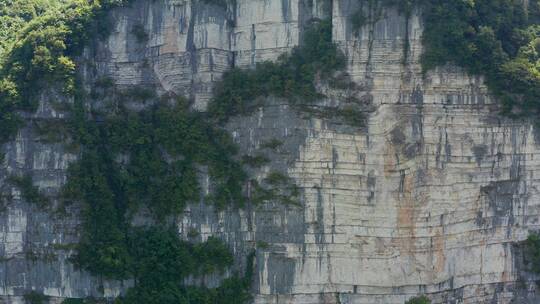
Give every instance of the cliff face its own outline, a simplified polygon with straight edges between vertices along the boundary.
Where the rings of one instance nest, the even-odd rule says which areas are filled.
[[[180,234],[196,228],[203,239],[214,234],[227,241],[237,258],[237,269],[242,268],[242,260],[253,243],[268,243],[257,251],[254,287],[254,303],[402,303],[414,294],[428,293],[435,303],[536,303],[534,277],[522,270],[521,251],[516,243],[525,239],[529,231],[539,228],[540,147],[532,123],[509,120],[496,115],[496,103],[489,95],[480,77],[472,77],[451,65],[422,75],[420,63],[422,26],[419,10],[407,17],[390,8],[370,8],[370,21],[356,32],[348,17],[360,7],[356,0],[311,1],[307,0],[237,0],[234,8],[185,0],[137,1],[129,7],[114,10],[110,16],[113,32],[107,41],[93,43],[81,58],[82,74],[88,89],[101,77],[111,77],[120,88],[140,85],[191,97],[197,110],[205,110],[214,83],[232,66],[247,68],[265,60],[273,60],[298,44],[309,19],[332,17],[334,40],[347,56],[347,70],[356,84],[353,95],[372,106],[365,129],[359,130],[330,119],[312,117],[290,108],[284,101],[271,97],[254,115],[233,118],[227,125],[242,153],[264,152],[272,161],[252,174],[261,176],[273,170],[289,174],[301,189],[301,207],[270,204],[217,212],[205,204],[192,204],[178,221]],[[52,213],[25,202],[17,189],[3,186],[14,198],[0,215],[0,293],[5,303],[23,303],[22,294],[34,289],[59,300],[64,297],[115,296],[131,282],[107,282],[75,269],[68,259],[78,235],[78,206],[69,206],[66,215]],[[65,181],[67,166],[77,157],[57,145],[40,140],[29,126],[20,132],[16,140],[5,145],[6,156],[1,172],[2,179],[12,172],[29,172],[41,190],[54,196]],[[36,117],[62,118],[49,103],[56,98],[53,89],[45,93]],[[324,104],[333,105],[344,92],[328,91]],[[260,144],[277,138],[284,143],[275,150],[265,149]],[[133,28],[144,28],[145,39],[135,36]],[[211,277],[204,280],[211,285],[217,278]]]

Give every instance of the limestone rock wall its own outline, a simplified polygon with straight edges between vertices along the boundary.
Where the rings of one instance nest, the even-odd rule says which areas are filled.
[[[242,259],[256,242],[268,242],[267,248],[257,250],[255,279],[253,286],[255,304],[314,303],[401,303],[415,294],[426,293],[437,303],[537,303],[534,276],[523,271],[517,242],[524,240],[530,231],[539,229],[540,193],[540,147],[532,124],[526,121],[512,121],[496,115],[496,102],[490,97],[481,77],[473,77],[450,65],[422,75],[419,61],[422,31],[421,12],[416,11],[408,18],[391,8],[372,8],[368,24],[355,32],[348,17],[360,7],[358,0],[237,0],[235,6],[223,7],[185,0],[136,1],[132,6],[111,12],[113,32],[107,41],[93,44],[81,59],[84,74],[88,88],[100,77],[112,77],[118,86],[157,86],[160,93],[171,91],[191,97],[196,109],[204,110],[214,84],[233,65],[246,68],[264,60],[272,60],[301,42],[302,32],[310,18],[332,17],[334,40],[347,56],[347,71],[357,85],[356,96],[374,104],[364,131],[294,112],[283,100],[269,98],[265,106],[251,116],[234,118],[227,126],[244,153],[261,152],[271,158],[271,163],[251,174],[258,177],[275,170],[289,174],[301,188],[302,207],[271,204],[218,212],[203,204],[192,204],[178,221],[179,234],[196,228],[203,239],[212,234],[224,238],[236,255],[238,269],[243,268]],[[106,282],[75,269],[67,259],[77,238],[77,206],[71,206],[66,215],[55,214],[24,202],[17,191],[4,185],[14,198],[0,215],[0,294],[4,303],[23,303],[21,296],[30,289],[41,291],[59,301],[62,297],[115,296],[131,282]],[[0,175],[3,180],[12,172],[31,172],[35,184],[48,193],[55,194],[65,180],[66,168],[76,157],[59,146],[41,141],[29,126],[3,148],[7,153]],[[62,118],[46,101],[55,93],[50,91],[35,117]],[[275,152],[261,147],[261,143],[276,138],[284,142]],[[141,39],[132,32],[135,26],[144,28],[148,39]],[[331,96],[324,102],[336,103]]]

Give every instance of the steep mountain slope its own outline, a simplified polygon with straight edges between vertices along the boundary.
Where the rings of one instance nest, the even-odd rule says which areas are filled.
[[[367,20],[356,27],[352,17],[360,7],[359,1],[237,0],[234,4],[217,1],[164,0],[160,1],[135,1],[126,6],[112,9],[106,18],[110,34],[105,39],[93,38],[76,60],[81,86],[86,89],[95,108],[103,107],[109,101],[128,99],[127,108],[141,110],[160,96],[185,96],[191,109],[205,112],[224,73],[234,67],[248,69],[266,60],[274,60],[304,42],[312,19],[331,20],[333,40],[346,56],[342,85],[333,85],[326,75],[316,75],[316,89],[326,97],[292,101],[285,96],[256,95],[257,106],[221,122],[239,148],[233,159],[244,159],[247,177],[242,186],[248,200],[241,205],[213,203],[212,161],[203,159],[195,165],[202,197],[186,206],[171,222],[183,240],[200,242],[214,236],[224,241],[235,259],[230,268],[184,279],[188,282],[215,288],[226,278],[249,269],[248,255],[255,249],[253,277],[250,288],[255,303],[400,303],[417,294],[428,294],[434,303],[537,303],[535,276],[524,267],[522,241],[539,226],[539,138],[533,122],[526,119],[512,119],[499,115],[500,104],[489,93],[483,79],[449,64],[423,73],[421,64],[423,24],[419,6],[406,13],[395,7],[371,1],[363,8]],[[136,284],[130,276],[115,280],[76,267],[69,257],[75,254],[85,227],[84,204],[63,205],[59,194],[68,177],[68,166],[85,155],[53,139],[65,136],[58,125],[49,126],[50,132],[39,132],[39,121],[64,121],[70,118],[58,104],[75,102],[58,87],[47,85],[39,95],[39,106],[34,114],[22,113],[27,126],[19,130],[15,138],[2,146],[5,156],[0,172],[3,195],[9,198],[0,216],[1,256],[0,296],[5,303],[23,303],[32,290],[51,297],[50,301],[60,302],[65,298],[116,297]],[[32,203],[20,184],[8,181],[14,176],[31,176],[31,180],[50,201],[44,208]],[[142,226],[156,222],[151,205],[136,209],[129,225]],[[344,109],[352,105],[363,124],[346,123]],[[267,197],[258,187],[277,186],[278,196]],[[196,141],[189,142],[204,155]],[[293,200],[279,199],[280,194]]]

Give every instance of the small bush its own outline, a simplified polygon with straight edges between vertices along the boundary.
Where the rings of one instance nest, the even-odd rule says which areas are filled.
[[[252,195],[250,200],[255,204],[260,204],[273,201],[278,202],[284,205],[294,205],[299,206],[300,204],[299,200],[300,190],[291,178],[277,171],[271,171],[263,180],[263,185],[259,184],[256,180],[251,180]]]
[[[525,261],[529,266],[530,270],[536,273],[540,273],[540,236],[535,233],[531,233],[525,242],[525,248],[524,252],[525,256]]]
[[[94,84],[95,87],[106,89],[114,87],[115,83],[113,78],[106,76],[105,76],[97,79]]]
[[[257,247],[257,248],[261,249],[265,250],[263,249],[268,249],[270,247],[269,243],[268,243],[264,241],[257,241],[256,245]]]
[[[272,138],[271,140],[265,141],[260,144],[260,148],[263,149],[268,149],[276,151],[277,149],[283,145],[283,141],[280,140],[276,138]]]
[[[201,0],[201,2],[206,4],[209,5],[214,5],[219,7],[224,8],[226,9],[229,1],[233,2],[233,4],[235,0]]]
[[[248,155],[244,155],[242,158],[242,162],[247,165],[254,168],[257,168],[269,163],[270,161],[266,156],[259,154],[252,156]]]
[[[62,301],[62,304],[86,304],[84,300],[85,299],[75,298],[67,298]]]
[[[34,291],[31,291],[31,292],[24,294],[23,298],[24,298],[26,304],[44,304],[48,302],[49,297],[44,295],[44,294]]]
[[[405,302],[405,304],[429,304],[431,303],[430,299],[425,296],[420,296],[412,298]]]
[[[30,175],[18,176],[13,175],[9,177],[8,181],[15,186],[21,191],[22,198],[26,201],[30,203],[36,204],[41,207],[45,206],[48,201],[47,197],[40,193],[39,188],[33,185],[32,177]]]
[[[344,109],[338,112],[342,118],[343,116],[343,120],[347,125],[359,127],[365,127],[366,123],[366,120],[365,115],[361,112],[357,111],[353,109]]]
[[[145,102],[157,98],[156,93],[154,89],[152,88],[147,88],[136,86],[120,93],[121,97],[128,100],[129,101],[130,99],[134,101]]]
[[[97,304],[106,303],[106,302],[98,300],[98,299],[92,297],[89,297],[85,298],[67,298],[62,301],[62,304]]]
[[[276,171],[271,171],[273,172],[268,173],[264,181],[269,184],[275,186],[286,185],[290,182],[290,178],[287,176],[281,173]]]
[[[360,9],[351,15],[351,23],[353,31],[357,34],[359,32],[361,28],[367,24],[368,20],[368,19],[365,15],[362,9]]]
[[[68,136],[64,121],[60,119],[61,120],[53,119],[43,119],[39,120],[33,120],[33,129],[39,137],[39,141],[46,143],[55,143],[62,142]]]
[[[137,25],[134,25],[131,32],[136,38],[139,43],[143,43],[149,40],[149,36],[145,29],[143,25],[139,24],[135,24]]]
[[[188,238],[195,238],[199,236],[200,234],[198,230],[194,228],[190,228],[187,234]]]

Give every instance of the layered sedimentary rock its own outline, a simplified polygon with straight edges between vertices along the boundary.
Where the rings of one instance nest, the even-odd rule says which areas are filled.
[[[274,60],[300,43],[305,26],[312,18],[332,18],[334,40],[347,57],[347,71],[356,84],[354,96],[372,105],[366,128],[356,129],[337,121],[309,116],[288,106],[285,100],[268,97],[264,106],[250,116],[236,117],[226,125],[243,153],[264,152],[272,162],[251,173],[259,177],[274,170],[289,174],[301,190],[301,206],[286,206],[276,203],[217,212],[205,204],[191,204],[178,221],[179,234],[196,228],[203,239],[213,234],[225,240],[237,258],[236,270],[244,268],[244,257],[256,242],[269,244],[257,250],[253,287],[254,303],[402,303],[413,295],[426,293],[437,303],[535,303],[535,276],[523,270],[518,243],[539,226],[540,194],[540,146],[532,123],[497,116],[497,102],[489,95],[481,77],[474,77],[451,65],[422,74],[420,63],[422,26],[420,10],[406,16],[391,8],[371,7],[369,22],[360,29],[353,29],[349,16],[359,8],[358,0],[315,1],[301,0],[237,0],[235,5],[226,7],[184,0],[142,1],[111,12],[113,31],[108,40],[92,43],[80,60],[85,84],[89,89],[100,77],[111,77],[119,87],[143,86],[156,89],[158,93],[173,92],[192,98],[195,109],[204,111],[215,83],[232,66],[249,68],[265,60]],[[115,297],[132,282],[107,282],[74,268],[68,259],[78,238],[78,206],[70,206],[65,214],[57,214],[24,201],[16,188],[7,189],[14,197],[0,215],[0,293],[5,303],[23,303],[22,295],[33,289],[59,300],[66,297]],[[3,180],[11,173],[30,173],[39,188],[53,197],[65,181],[68,164],[77,158],[58,144],[46,143],[29,126],[20,132],[16,140],[3,146],[7,156],[0,171]],[[34,117],[62,118],[49,103],[56,98],[52,90],[44,93],[42,104]],[[262,148],[261,143],[279,138],[284,144],[274,150]],[[331,92],[323,104],[339,103],[338,92]],[[135,36],[133,27],[143,27],[148,39]],[[211,285],[217,277],[204,280]]]

